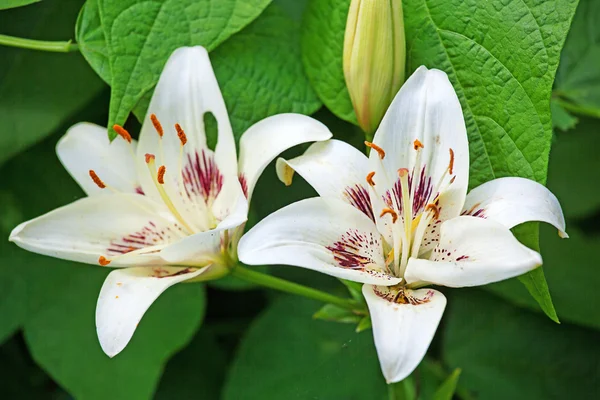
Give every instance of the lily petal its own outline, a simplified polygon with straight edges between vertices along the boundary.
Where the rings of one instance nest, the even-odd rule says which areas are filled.
[[[288,160],[281,158],[277,159],[277,172],[279,179],[287,185],[291,184],[294,172],[299,173],[318,193],[322,197],[332,197],[344,200],[358,209],[374,220],[366,178],[368,169],[368,158],[353,146],[341,141],[333,139],[328,141],[313,143],[304,154],[298,157]]]
[[[88,196],[103,193],[110,189],[102,189],[91,179],[89,170],[93,170],[101,181],[117,191],[134,193],[142,191],[138,180],[133,156],[137,143],[134,139],[131,144],[118,138],[111,143],[108,138],[106,128],[90,123],[78,123],[70,128],[57,144],[56,149],[58,157],[65,168]]]
[[[328,140],[333,135],[324,124],[310,117],[301,114],[287,113],[272,116],[258,122],[249,128],[242,136],[240,140],[240,149],[239,170],[240,178],[245,184],[248,199],[250,199],[255,185],[260,175],[269,163],[282,152],[296,145],[307,142]]]
[[[158,297],[162,293],[171,286],[180,282],[197,277],[209,269],[209,267],[199,269],[162,266],[163,267],[137,267],[114,270],[107,277],[101,289],[96,308],[96,324],[98,339],[103,350],[109,357],[113,357],[124,349],[132,337],[137,326],[146,311]]]
[[[469,216],[461,216],[445,222],[441,227],[440,243],[433,251],[430,260],[410,258],[405,274],[405,278],[408,284],[421,281],[452,287],[463,287],[483,285],[511,278],[522,274],[534,269],[542,264],[541,255],[521,244],[505,226],[495,221]]]
[[[329,275],[358,282],[384,285],[393,285],[400,282],[400,278],[393,277],[386,272],[381,239],[374,223],[365,215],[347,203],[334,198],[310,198],[289,205],[266,217],[241,238],[238,248],[239,257],[242,262],[252,265],[280,264],[297,266],[322,272]]]
[[[422,66],[417,69],[401,88],[386,113],[374,137],[374,143],[385,152],[384,159],[376,150],[370,153],[370,169],[375,172],[374,180],[376,189],[381,196],[387,194],[381,189],[390,190],[384,177],[392,184],[399,184],[398,171],[406,168],[415,183],[413,206],[415,211],[423,210],[427,204],[433,202],[438,193],[440,194],[440,217],[442,221],[459,215],[467,192],[469,167],[469,152],[466,128],[460,103],[450,81],[444,72],[433,69],[429,70]],[[401,203],[401,197],[398,193],[398,203]]]
[[[504,225],[509,229],[524,222],[533,221],[546,222],[557,228],[561,237],[568,237],[565,231],[566,227],[565,221],[560,204],[555,196],[544,186],[532,180],[518,177],[506,177],[493,180],[485,183],[472,190],[467,196],[462,215],[469,215],[494,220]]]
[[[26,250],[54,257],[80,262],[98,265],[100,257],[105,257],[112,267],[136,265],[162,265],[166,262],[160,257],[157,250],[162,246],[181,240],[184,236],[179,226],[165,207],[142,195],[124,194],[101,195],[84,198],[34,219],[21,224],[12,231],[9,240]]]
[[[446,297],[441,293],[432,289],[405,290],[402,297],[406,304],[401,304],[394,300],[398,293],[391,288],[368,285],[364,285],[362,291],[368,306],[372,321],[374,340],[383,375],[388,383],[398,382],[404,379],[412,373],[420,363],[425,355],[433,338],[446,306]]]
[[[137,160],[140,178],[145,193],[155,198],[159,196],[148,171],[144,155],[148,153],[156,155],[156,164],[166,166],[166,175],[178,188],[173,195],[185,197],[181,201],[185,204],[187,195],[201,207],[205,202],[214,200],[220,191],[223,177],[237,176],[237,160],[234,139],[225,104],[211,65],[207,51],[202,46],[179,48],[173,52],[165,66],[155,90],[140,135]],[[218,122],[218,141],[214,152],[208,148],[203,117],[206,112],[212,113]],[[154,113],[164,132],[161,140],[151,118]],[[182,143],[175,125],[180,125],[187,139],[181,156]],[[180,177],[183,173],[183,189]]]

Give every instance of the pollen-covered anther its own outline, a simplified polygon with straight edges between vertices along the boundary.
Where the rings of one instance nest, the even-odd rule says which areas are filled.
[[[392,217],[392,222],[394,223],[396,222],[398,218],[398,214],[393,209],[389,208],[384,208],[379,216],[382,217],[387,214],[390,214]]]
[[[448,169],[448,170],[451,175],[453,174],[454,160],[454,152],[452,148],[449,148],[450,158]]]
[[[101,180],[95,172],[94,170],[89,170],[89,174],[94,183],[100,188],[102,189],[106,188],[106,184]]]
[[[384,159],[385,155],[385,151],[382,148],[375,144],[371,142],[366,141],[364,142],[366,146],[376,151],[381,159]]]
[[[155,160],[155,156],[154,154],[146,153],[145,156],[145,162],[148,164],[154,161]]]
[[[163,128],[156,115],[155,114],[151,114],[150,117],[152,123],[159,136],[162,138],[164,134],[164,132]]]
[[[414,150],[419,150],[420,148],[424,148],[424,145],[417,139],[415,139],[413,144]]]
[[[430,203],[425,207],[425,211],[428,212],[430,211],[433,212],[435,220],[439,219],[439,215],[440,213],[439,208],[436,204],[432,203]]]
[[[129,143],[133,142],[132,141],[132,138],[130,134],[126,129],[121,126],[117,124],[113,125],[113,130],[120,136]]]
[[[375,176],[375,171],[371,171],[366,177],[366,180],[369,185],[371,186],[375,186],[375,182],[373,180],[374,174]]]
[[[103,256],[100,256],[98,260],[98,263],[102,266],[106,266],[110,264],[111,260],[110,260]]]
[[[164,176],[166,172],[166,167],[163,165],[161,165],[158,170],[157,176],[157,180],[159,184],[164,184]]]
[[[184,131],[180,125],[179,124],[175,124],[175,127],[182,146],[184,146],[187,142],[187,137]]]
[[[398,173],[399,177],[403,178],[404,177],[408,175],[409,171],[407,168],[400,168],[399,170],[398,168]]]

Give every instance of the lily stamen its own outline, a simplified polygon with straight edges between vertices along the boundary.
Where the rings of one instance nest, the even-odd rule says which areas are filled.
[[[157,177],[157,179],[158,183],[163,184],[164,184],[164,176],[166,172],[166,167],[163,165],[161,165],[158,170]]]
[[[116,124],[114,125],[113,126],[113,130],[120,136],[129,143],[132,143],[132,138],[130,134],[126,129],[121,126],[117,124]]]
[[[164,134],[164,132],[163,128],[156,115],[155,114],[151,114],[150,117],[152,123],[160,138],[161,137],[162,138]]]
[[[369,185],[373,187],[375,186],[375,184],[373,180],[374,174],[375,176],[375,171],[372,171],[367,175],[366,180]]]
[[[386,209],[383,209],[380,215],[380,217],[382,217],[387,214],[390,214],[392,217],[392,223],[394,223],[397,221],[398,215],[393,209],[389,208],[384,208]]]
[[[364,144],[368,147],[376,151],[378,154],[381,160],[383,160],[385,156],[385,152],[382,148],[375,144],[371,142],[365,141]]]
[[[99,177],[95,172],[94,170],[89,170],[89,174],[94,183],[101,189],[107,188],[106,187],[106,185]]]
[[[99,265],[104,266],[106,266],[110,264],[111,262],[112,261],[103,256],[100,256],[98,260]]]

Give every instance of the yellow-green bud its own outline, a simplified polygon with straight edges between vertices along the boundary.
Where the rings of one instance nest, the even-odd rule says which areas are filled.
[[[406,51],[402,5],[402,0],[352,0],[349,11],[345,33],[343,62],[344,74],[346,82],[359,125],[366,133],[371,134],[376,130],[388,107],[404,81]]]

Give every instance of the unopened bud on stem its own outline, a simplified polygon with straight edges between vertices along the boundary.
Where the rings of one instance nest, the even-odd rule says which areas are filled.
[[[352,0],[348,16],[345,34],[343,63],[345,80],[349,91],[350,97],[360,126],[370,137],[374,133],[388,107],[404,81],[405,73],[405,58],[406,54],[403,16],[401,0]]]

